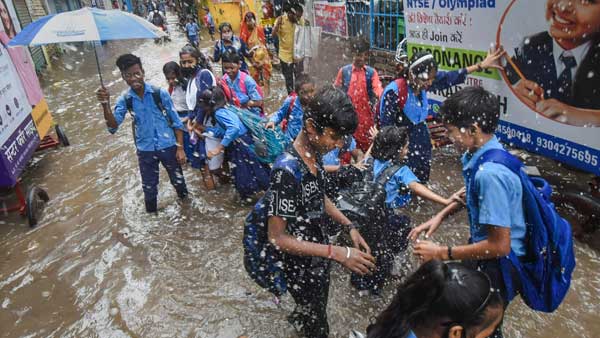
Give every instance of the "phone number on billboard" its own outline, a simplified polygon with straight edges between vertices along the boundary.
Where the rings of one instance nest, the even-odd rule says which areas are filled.
[[[562,142],[561,141],[551,140],[541,136],[537,136],[533,137],[530,132],[519,130],[506,125],[499,125],[497,131],[504,135],[509,139],[516,139],[526,145],[534,145],[538,147],[561,155],[594,166],[598,166],[598,156],[592,154],[587,150],[580,150]],[[535,137],[535,145],[532,141]]]
[[[587,150],[580,150],[572,147],[561,142],[551,140],[541,137],[537,137],[536,142],[537,146],[545,149],[550,150],[565,156],[570,157],[581,162],[595,166],[599,165],[598,164],[598,155],[593,155]]]

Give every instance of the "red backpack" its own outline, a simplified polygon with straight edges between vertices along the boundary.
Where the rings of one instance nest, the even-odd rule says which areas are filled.
[[[229,77],[226,73],[221,79],[223,87],[226,87],[230,94],[234,104],[238,107],[241,107],[241,103],[234,90],[230,88],[226,81]],[[239,86],[241,91],[247,94],[247,90],[245,82],[246,78],[249,75],[245,72],[239,70]],[[264,96],[262,88],[257,83],[256,86],[258,92],[264,100]],[[261,112],[261,116],[264,116],[264,103],[260,105]],[[226,95],[227,97],[227,92]]]

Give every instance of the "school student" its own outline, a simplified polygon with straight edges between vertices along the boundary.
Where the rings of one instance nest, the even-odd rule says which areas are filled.
[[[432,54],[425,52],[420,52],[413,55],[408,67],[404,67],[405,60],[401,52],[398,61],[400,74],[398,78],[390,83],[383,91],[380,102],[380,113],[379,122],[382,127],[390,125],[405,126],[409,127],[409,165],[420,181],[426,183],[429,179],[431,164],[432,148],[430,136],[426,121],[429,114],[428,91],[445,89],[464,82],[467,75],[476,71],[481,71],[492,68],[497,69],[501,68],[498,62],[503,53],[502,47],[490,51],[484,60],[479,63],[460,70],[448,72],[438,71],[437,64]]]
[[[198,47],[199,39],[199,33],[200,29],[197,23],[191,18],[190,18],[185,26],[185,30],[189,41],[194,47]]]
[[[205,113],[205,122],[195,128],[203,134],[209,133],[221,138],[220,144],[213,149],[207,149],[207,155],[209,159],[224,153],[227,160],[231,165],[231,170],[236,190],[242,199],[247,199],[257,192],[267,190],[269,183],[269,174],[270,170],[268,166],[260,162],[251,147],[254,143],[252,136],[235,112],[227,108],[227,103],[223,90],[219,86],[205,90],[201,95],[200,103]]]
[[[413,193],[418,196],[444,206],[450,205],[458,196],[446,199],[433,192],[420,183],[418,179],[406,164],[406,154],[408,150],[408,131],[406,127],[387,126],[381,129],[374,138],[371,154],[372,158],[366,159],[370,165],[367,170],[372,171],[371,179],[375,182],[385,175],[385,199],[383,205],[377,206],[369,212],[369,217],[362,226],[364,238],[373,251],[373,255],[378,263],[378,268],[373,275],[365,276],[353,275],[351,280],[353,285],[363,294],[380,294],[385,282],[390,276],[395,255],[405,250],[408,244],[408,234],[410,230],[410,218],[401,212],[401,208],[405,207],[410,201]]]
[[[494,288],[498,289],[507,304],[508,298],[505,280],[512,280],[512,284],[518,291],[520,279],[512,274],[503,275],[500,265],[500,258],[509,255],[513,250],[517,257],[523,257],[526,252],[525,242],[526,230],[522,200],[523,194],[522,186],[519,176],[503,165],[487,161],[477,168],[473,168],[482,155],[490,149],[504,149],[494,134],[500,116],[498,100],[496,96],[479,87],[467,87],[447,99],[441,107],[441,117],[448,130],[450,138],[459,152],[464,153],[462,159],[466,190],[466,204],[469,218],[471,244],[456,246],[438,245],[426,240],[420,240],[414,246],[414,254],[426,261],[433,259],[470,261],[490,277]],[[429,221],[415,228],[409,236],[415,241],[420,233],[425,232],[430,235],[437,230],[443,219],[458,208],[460,204],[452,203]],[[501,330],[494,337],[501,337]]]
[[[295,85],[295,89],[284,101],[281,107],[269,118],[269,122],[266,124],[266,128],[273,128],[284,120],[287,121],[284,130],[284,134],[289,142],[293,142],[296,137],[302,128],[303,118],[303,107],[306,107],[311,99],[314,95],[316,87],[313,78],[306,74],[301,74],[296,80]]]
[[[206,60],[201,52],[191,45],[186,45],[180,50],[179,54],[182,76],[187,80],[186,93],[186,100],[189,112],[187,123],[187,128],[191,139],[193,135],[193,125],[194,121],[203,121],[204,117],[204,113],[201,106],[197,103],[201,92],[216,85],[216,79],[210,70],[206,68],[208,65]],[[193,156],[190,161],[193,167],[201,170],[202,179],[206,189],[211,190],[215,188],[215,183],[213,178],[213,174],[218,174],[223,162],[223,156],[218,156],[211,159],[207,159],[206,154],[207,145],[213,146],[220,141],[211,138],[197,139],[194,148]]]
[[[127,92],[119,97],[113,111],[110,106],[110,94],[107,89],[103,87],[97,90],[96,95],[102,106],[104,115],[109,132],[114,134],[124,120],[126,113],[130,110],[134,119],[134,138],[139,164],[146,211],[157,212],[157,203],[159,175],[159,162],[164,166],[175,189],[179,198],[185,198],[188,194],[181,166],[186,160],[185,152],[183,146],[183,133],[184,127],[174,107],[170,96],[167,91],[154,87],[144,81],[144,71],[140,58],[132,54],[123,54],[117,59],[116,64],[120,71],[123,78],[130,88]]]
[[[217,62],[221,61],[223,55],[227,52],[233,52],[238,55],[241,62],[241,70],[247,73],[248,69],[245,59],[247,49],[244,42],[240,40],[240,38],[234,35],[232,25],[228,22],[224,22],[219,25],[220,38],[215,44],[212,59],[213,62]],[[223,66],[223,72],[225,75],[225,70]]]
[[[226,82],[228,86],[233,92],[239,101],[241,107],[249,109],[258,115],[262,115],[263,98],[261,89],[252,77],[245,72],[241,71],[241,60],[239,55],[235,52],[227,51],[222,56],[222,61],[224,74],[223,78]]]
[[[171,96],[174,107],[178,114],[182,124],[187,125],[190,112],[187,104],[186,95],[187,81],[183,76],[179,64],[173,61],[170,61],[163,66],[163,74],[168,84],[168,91]],[[190,141],[190,135],[188,131],[184,130],[183,144],[187,160],[191,163],[193,167],[198,168],[197,163],[194,159],[195,157],[195,146]]]
[[[279,49],[278,56],[280,61],[282,73],[285,79],[286,88],[289,95],[294,89],[296,79],[302,74],[304,69],[303,60],[298,60],[294,59],[294,39],[295,29],[297,25],[305,26],[306,22],[302,17],[303,13],[303,7],[297,2],[286,1],[283,6],[283,10],[285,13],[277,18],[271,35],[279,40]]]
[[[396,294],[389,305],[376,318],[373,324],[368,326],[366,338],[457,338],[461,337],[478,338],[488,338],[503,320],[504,313],[503,302],[501,297],[486,274],[459,263],[447,263],[436,260],[432,260],[422,265],[397,288]]]
[[[358,39],[353,41],[352,48],[354,54],[353,59],[353,63],[339,69],[334,85],[347,93],[350,97],[357,113],[359,120],[359,127],[354,135],[358,147],[363,151],[367,151],[371,142],[369,138],[369,129],[375,125],[375,115],[374,113],[377,101],[381,95],[383,90],[377,71],[366,64],[369,58],[369,50],[370,46],[369,42],[363,39]]]
[[[215,23],[212,14],[210,13],[210,9],[207,7],[202,8],[205,10],[206,14],[204,17],[204,23],[208,30],[208,32],[211,38],[211,41],[214,41],[215,27]]]
[[[287,151],[278,158],[271,174],[271,183],[264,203],[268,205],[268,239],[283,255],[283,268],[290,292],[296,304],[296,308],[288,319],[303,337],[318,338],[325,338],[329,336],[329,329],[326,312],[330,279],[329,274],[332,259],[354,272],[362,274],[368,273],[375,268],[373,257],[369,254],[370,250],[350,220],[340,212],[324,193],[324,173],[320,160],[321,155],[341,145],[345,136],[353,134],[358,122],[352,105],[345,93],[329,86],[318,91],[305,110],[303,128]],[[328,217],[350,229],[350,236],[354,244],[352,248],[332,245],[323,231],[324,222]]]
[[[512,59],[525,78],[521,79],[516,70],[508,65],[506,71],[515,93],[519,98],[533,109],[557,121],[577,126],[585,126],[600,127],[600,78],[599,74],[600,64],[600,1],[590,1],[547,0],[544,10],[549,26],[547,30],[524,38],[522,45],[515,49],[515,54]]]

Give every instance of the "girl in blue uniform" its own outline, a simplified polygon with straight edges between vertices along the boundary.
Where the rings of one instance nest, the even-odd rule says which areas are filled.
[[[351,275],[351,283],[360,291],[369,291],[377,295],[381,290],[385,281],[390,275],[395,255],[407,248],[407,239],[410,228],[410,218],[398,211],[410,202],[412,193],[431,201],[445,206],[452,203],[454,197],[446,199],[431,191],[419,181],[408,165],[405,160],[409,145],[409,132],[407,127],[386,126],[376,134],[371,151],[372,157],[366,161],[372,165],[368,170],[373,170],[373,181],[377,180],[379,176],[385,174],[389,176],[385,184],[385,204],[378,210],[374,210],[370,217],[361,224],[361,231],[378,264],[378,268],[373,275],[360,276],[356,274]],[[391,175],[387,169],[393,166],[397,168]]]
[[[239,55],[241,62],[241,66],[240,70],[244,72],[248,73],[248,69],[247,65],[245,61],[245,56],[247,56],[247,48],[244,42],[234,35],[232,27],[230,23],[224,22],[219,25],[220,39],[215,43],[213,56],[212,57],[212,62],[219,62],[224,53],[228,51],[232,51]],[[223,74],[225,71],[223,68]]]
[[[408,164],[420,181],[425,182],[429,181],[432,153],[432,148],[430,134],[426,122],[429,112],[429,103],[427,95],[428,91],[443,90],[464,83],[468,75],[477,72],[489,72],[489,69],[502,69],[498,62],[504,51],[501,47],[489,51],[485,59],[475,64],[462,69],[448,72],[438,70],[437,64],[432,54],[425,52],[416,53],[412,58],[406,69],[405,66],[406,54],[398,53],[396,61],[399,65],[398,70],[398,78],[386,86],[380,100],[380,123],[381,127],[390,125],[405,126],[409,128],[409,139]]]
[[[268,166],[260,162],[251,147],[254,143],[250,133],[234,111],[228,109],[224,92],[220,87],[215,87],[211,90],[206,90],[201,94],[200,103],[206,113],[205,121],[211,119],[211,123],[206,123],[202,125],[212,124],[212,127],[199,127],[201,131],[222,139],[219,146],[214,149],[207,151],[207,158],[212,158],[224,152],[227,160],[229,161],[236,190],[242,199],[248,198],[257,192],[266,190],[269,185],[270,171]]]

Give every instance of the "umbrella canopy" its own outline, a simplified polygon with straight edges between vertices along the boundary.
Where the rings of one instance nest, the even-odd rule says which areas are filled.
[[[165,33],[160,29],[141,17],[119,10],[105,10],[86,7],[78,10],[45,16],[27,26],[9,42],[8,46],[28,45],[33,46],[56,43],[63,43],[87,41],[101,41],[131,39],[151,39],[163,37]]]

